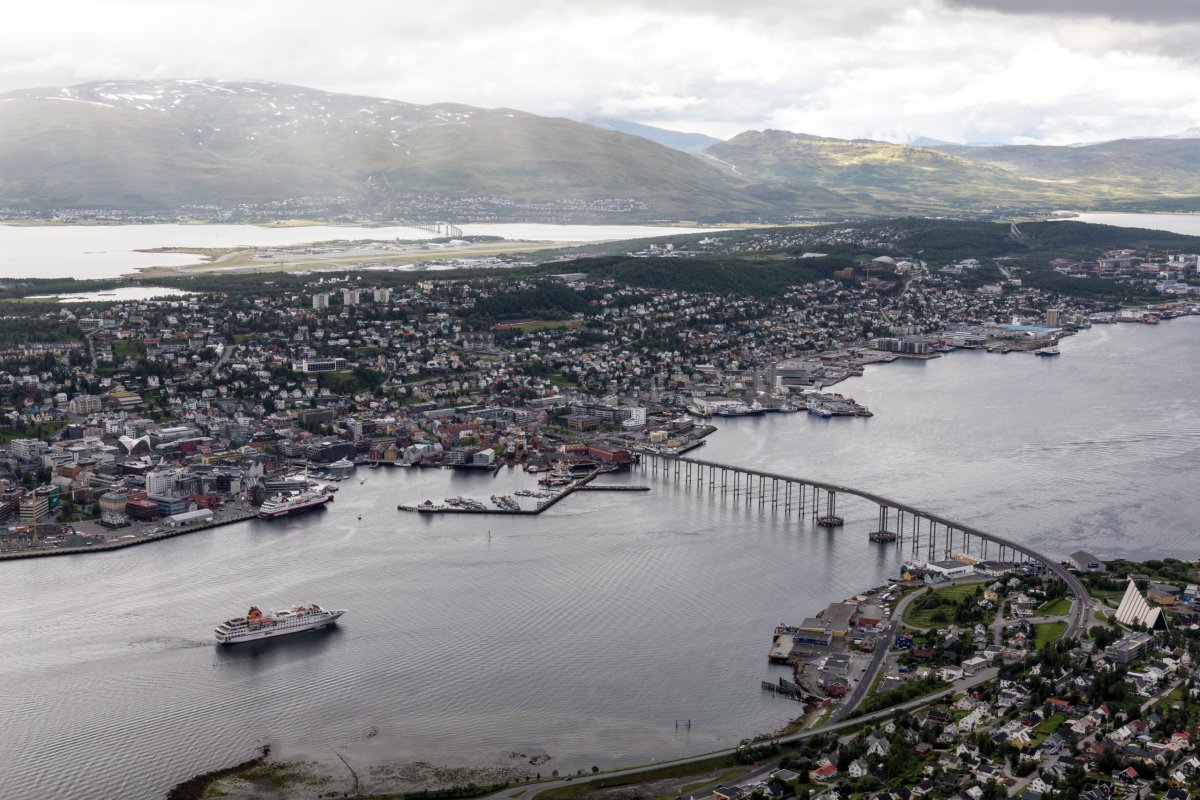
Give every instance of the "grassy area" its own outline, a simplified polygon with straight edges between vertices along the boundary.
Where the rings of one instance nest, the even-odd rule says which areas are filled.
[[[1153,710],[1160,714],[1165,714],[1170,708],[1172,704],[1183,701],[1185,696],[1185,691],[1183,686],[1177,686],[1162,698],[1154,705]]]
[[[1064,597],[1045,603],[1037,609],[1038,616],[1060,616],[1065,615],[1070,612],[1071,602],[1069,599]]]
[[[974,596],[979,584],[956,584],[934,590],[925,597],[913,601],[905,611],[903,619],[904,623],[915,627],[932,628],[947,624],[949,620],[938,622],[932,618],[939,612],[947,615],[952,611],[952,607],[960,602],[965,598]],[[941,602],[940,606],[929,608],[918,608],[927,597],[937,597]]]
[[[1035,626],[1034,647],[1039,650],[1049,644],[1057,640],[1066,629],[1066,622],[1054,622],[1050,623],[1040,624]]]
[[[1125,589],[1113,589],[1113,590],[1088,587],[1089,594],[1093,597],[1101,599],[1110,606],[1117,606],[1125,593]]]
[[[139,358],[145,354],[145,349],[141,342],[129,340],[116,340],[112,342],[112,350],[115,361],[122,361],[126,358]]]
[[[1039,746],[1057,730],[1065,720],[1065,716],[1061,713],[1055,713],[1048,718],[1042,721],[1035,729],[1035,736],[1031,743],[1033,747]]]
[[[685,777],[735,767],[737,762],[733,756],[717,756],[692,763],[671,765],[627,775],[615,776],[586,781],[575,785],[554,788],[541,793],[539,797],[551,800],[566,798],[572,799],[581,797],[596,790],[601,789],[635,785],[660,780]]]
[[[67,424],[64,420],[54,422],[38,423],[20,430],[8,427],[0,428],[0,444],[8,444],[14,439],[31,438],[47,440]]]
[[[518,330],[526,332],[533,331],[563,328],[572,328],[579,327],[579,322],[572,320],[544,320],[542,321],[534,321],[510,326],[509,329],[514,330]]]
[[[711,789],[743,773],[745,768],[740,767],[721,772],[715,777],[680,787],[675,791],[659,796],[654,800],[669,800],[674,797],[691,794]]]
[[[1054,733],[1061,725],[1065,720],[1065,715],[1061,713],[1055,713],[1048,718],[1042,721],[1036,728],[1036,733],[1042,736],[1048,736]]]

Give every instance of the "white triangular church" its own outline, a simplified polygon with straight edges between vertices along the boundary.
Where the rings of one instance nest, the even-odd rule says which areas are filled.
[[[1142,626],[1148,629],[1161,629],[1166,627],[1165,620],[1161,608],[1152,606],[1141,593],[1132,577],[1129,582],[1125,593],[1117,609],[1115,616],[1118,623],[1126,625],[1135,625]]]

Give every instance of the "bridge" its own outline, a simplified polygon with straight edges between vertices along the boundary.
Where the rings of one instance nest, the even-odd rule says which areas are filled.
[[[461,237],[463,233],[461,228],[447,222],[437,222],[430,225],[414,225],[408,226],[413,228],[426,231],[440,237]]]
[[[960,554],[972,559],[1017,563],[1036,562],[1065,583],[1073,599],[1065,636],[1073,637],[1083,629],[1088,614],[1089,594],[1080,579],[1056,561],[1023,544],[874,493],[847,486],[644,449],[639,454],[638,466],[655,476],[747,504],[802,518],[809,516],[819,527],[842,528],[845,522],[837,513],[837,495],[848,495],[878,506],[878,528],[867,533],[871,541],[894,543],[899,548],[910,547],[913,557],[924,554],[927,560],[950,559]],[[972,555],[973,546],[978,553],[977,557]]]

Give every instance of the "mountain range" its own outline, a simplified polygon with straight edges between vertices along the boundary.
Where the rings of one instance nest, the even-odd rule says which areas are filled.
[[[1067,208],[1196,207],[1200,174],[1200,140],[1192,138],[1131,139],[1077,147],[1019,146],[902,145],[870,140],[845,140],[772,130],[744,132],[726,141],[610,119],[579,122],[507,109],[485,109],[449,103],[420,105],[257,81],[178,80],[174,81],[107,81],[60,88],[24,90],[0,95],[0,207],[29,210],[93,207],[156,210],[201,206],[268,205],[303,198],[325,198],[341,207],[399,215],[430,206],[459,217],[528,218],[549,208],[564,221],[688,219],[695,220],[779,220],[905,213],[993,216]]]

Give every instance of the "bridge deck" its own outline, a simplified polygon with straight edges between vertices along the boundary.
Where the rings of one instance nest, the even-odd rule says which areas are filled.
[[[911,505],[890,499],[878,494],[842,485],[701,459],[679,456],[670,456],[658,453],[642,453],[643,458],[647,457],[660,460],[666,465],[673,463],[689,464],[708,469],[721,470],[790,483],[816,487],[828,492],[846,494],[864,499],[879,506],[899,510],[961,532],[1008,548],[1042,564],[1065,583],[1075,599],[1066,636],[1072,636],[1083,626],[1089,596],[1086,588],[1077,577],[1060,564],[1027,546],[1011,540],[915,507]]]

